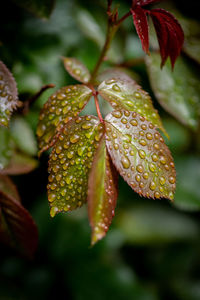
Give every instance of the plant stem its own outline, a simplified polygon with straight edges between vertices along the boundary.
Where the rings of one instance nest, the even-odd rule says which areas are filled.
[[[112,16],[110,10],[107,11],[108,15],[108,21],[106,39],[104,45],[99,58],[93,71],[91,77],[91,81],[89,82],[93,83],[94,82],[100,67],[102,63],[105,59],[106,54],[109,49],[114,36],[121,24],[125,19],[131,15],[131,13],[130,11],[118,20],[114,21]],[[108,9],[110,9],[109,7]]]
[[[98,117],[101,123],[103,122],[103,117],[102,117],[100,109],[99,104],[98,98],[96,93],[95,93],[94,97],[96,108],[96,112],[97,110]]]

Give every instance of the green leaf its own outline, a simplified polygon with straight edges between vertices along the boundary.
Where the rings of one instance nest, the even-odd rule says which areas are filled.
[[[30,172],[34,170],[38,165],[38,161],[27,155],[23,153],[19,153],[15,152],[13,153],[8,165],[2,170],[0,170],[0,174],[13,175],[25,174]]]
[[[15,142],[19,149],[27,154],[32,156],[37,154],[37,144],[36,139],[32,130],[29,124],[25,119],[20,117],[15,117],[17,118],[13,118],[11,122],[11,134]]]
[[[138,74],[135,73],[124,68],[116,67],[112,67],[114,68],[109,68],[98,74],[96,78],[96,81],[99,85],[102,81],[106,81],[110,79],[114,78],[118,80],[127,81],[133,82],[134,84],[134,80],[139,80],[139,78]]]
[[[63,60],[65,68],[70,75],[77,80],[83,83],[85,83],[89,82],[91,76],[89,71],[84,64],[83,64],[77,59],[76,58],[64,57]]]
[[[1,60],[0,62],[0,125],[7,127],[8,127],[10,118],[12,113],[14,109],[16,109],[19,104],[17,88],[15,80],[12,75],[11,73]]]
[[[162,124],[159,116],[157,110],[155,110],[152,104],[151,98],[148,93],[142,90],[140,86],[135,83],[137,82],[126,80],[122,80],[113,78],[108,80],[101,83],[98,89],[101,96],[111,104],[113,108],[118,109],[125,109],[130,111],[134,111],[138,113],[154,124],[154,125],[160,129],[167,135],[167,134]]]
[[[61,130],[68,121],[77,116],[87,103],[92,95],[92,91],[84,85],[73,85],[71,86],[63,87],[51,96],[45,104],[40,114],[39,121],[37,129],[37,133],[40,151],[39,154],[48,149],[54,144]]]
[[[200,179],[200,158],[196,156],[192,156],[186,155],[188,156],[184,156],[177,158],[176,163],[177,172],[178,176],[179,179],[177,183],[177,187],[175,196],[175,200],[174,205],[180,209],[188,211],[199,211],[200,209],[200,191],[199,187]]]
[[[67,124],[55,145],[50,156],[49,165],[49,170],[48,199],[50,203],[51,210],[50,211],[51,216],[54,217],[56,213],[63,211],[69,211],[81,206],[86,202],[88,185],[88,174],[92,164],[93,158],[103,132],[103,127],[96,117],[92,116],[83,116],[71,121]]]
[[[0,127],[0,171],[8,165],[11,158],[13,147],[13,142],[12,142],[9,130],[6,128]]]
[[[4,184],[3,190],[4,191],[0,190],[0,241],[10,246],[15,248],[23,254],[28,257],[32,257],[36,249],[37,245],[38,235],[36,226],[32,218],[28,212],[20,203],[18,197],[19,196],[15,197],[13,192],[5,193],[6,190],[13,190],[13,186],[10,181],[3,179],[3,186]],[[0,182],[2,182],[2,176],[0,176]],[[7,185],[7,187],[4,186]]]
[[[117,189],[117,173],[108,154],[106,147],[105,140],[105,136],[101,140],[99,147],[96,152],[89,177],[88,194],[88,211],[90,222],[92,229],[92,246],[99,240],[103,238],[108,230],[113,218],[118,194]]]
[[[200,94],[199,75],[197,71],[193,65],[189,64],[185,58],[181,57],[178,58],[173,72],[172,73],[169,61],[161,71],[160,67],[159,54],[153,52],[150,57],[146,57],[146,62],[149,74],[149,76],[152,88],[160,104],[170,113],[181,122],[191,128],[195,130],[197,129],[200,115]]]
[[[149,122],[143,117],[134,112],[120,110],[122,111],[114,111],[106,116],[106,142],[109,153],[114,164],[121,175],[124,179],[136,192],[145,197],[158,198],[164,197],[172,200],[175,188],[175,179],[176,175],[173,161],[169,150],[165,144],[163,139],[159,132],[155,128],[153,124]]]
[[[55,4],[55,0],[14,0],[17,4],[18,5],[24,8],[28,11],[41,18],[49,18]]]
[[[193,219],[186,215],[178,213],[178,211],[173,210],[168,207],[159,206],[142,204],[143,205],[136,205],[123,212],[121,212],[119,218],[118,216],[117,224],[120,231],[123,235],[128,243],[135,245],[145,245],[147,246],[152,245],[156,246],[161,245],[165,245],[171,243],[176,243],[186,241],[193,242],[199,235],[199,230],[198,226]]]

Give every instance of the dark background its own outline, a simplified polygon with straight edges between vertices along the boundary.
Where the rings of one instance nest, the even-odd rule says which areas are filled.
[[[175,159],[178,179],[178,185],[174,205],[166,200],[154,201],[138,197],[123,180],[119,181],[119,195],[115,218],[106,238],[90,249],[90,231],[86,206],[72,213],[57,215],[54,219],[50,218],[46,193],[48,153],[43,155],[37,169],[28,175],[14,176],[13,179],[17,185],[24,205],[31,213],[38,227],[39,233],[39,245],[33,260],[29,261],[19,256],[12,250],[0,244],[0,299],[74,299],[81,300],[91,299],[100,300],[104,299],[166,300],[171,299],[200,300],[200,195],[199,191],[200,177],[200,159],[198,150],[194,146],[194,135],[161,108],[153,96],[144,63],[132,68],[138,75],[141,84],[153,97],[155,107],[159,109],[165,126],[170,136],[169,146]],[[6,1],[1,2],[0,25],[0,58],[12,71],[17,82],[21,101],[39,90],[43,84],[54,83],[56,88],[76,82],[65,72],[60,56],[74,56],[81,60],[92,70],[100,52],[98,43],[88,37],[89,28],[94,27],[84,20],[85,28],[79,22],[87,14],[99,24],[99,28],[104,35],[106,27],[106,1],[81,1],[58,0],[49,19],[41,19],[20,6],[21,1]],[[143,56],[139,40],[136,34],[130,17],[118,33],[113,45],[114,58],[118,62],[135,57]],[[35,133],[39,111],[53,90],[44,93],[33,106],[26,119]],[[191,18],[195,19],[199,18],[198,1],[174,1],[181,12]],[[115,1],[120,4],[120,16],[127,11],[131,1]],[[87,113],[95,113],[94,105],[89,105],[86,109]],[[195,201],[195,208],[190,208],[190,201]]]

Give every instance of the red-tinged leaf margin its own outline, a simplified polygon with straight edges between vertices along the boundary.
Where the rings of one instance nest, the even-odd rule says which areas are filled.
[[[145,53],[149,54],[149,33],[148,24],[147,20],[146,11],[139,6],[135,6],[133,10],[132,8],[131,11],[133,17],[133,21],[138,35],[141,41],[142,47]]]
[[[74,78],[79,81],[83,83],[88,83],[91,77],[90,73],[86,66],[81,62],[78,59],[69,57],[65,57],[61,58],[63,59],[64,66],[68,73]]]
[[[180,54],[183,45],[184,39],[184,34],[180,24],[179,23],[175,17],[169,12],[163,9],[159,8],[155,9],[153,9],[149,11],[148,12],[152,19],[156,32],[160,48],[160,52],[162,60],[161,64],[161,68],[163,66],[167,58],[170,57],[172,68],[174,68],[174,65],[177,58]]]
[[[38,241],[38,235],[37,228],[31,216],[27,210],[19,203],[20,202],[10,195],[4,193],[4,192],[0,191],[0,218],[1,216],[0,223],[0,241],[16,249],[21,253],[28,258],[32,258],[35,251],[37,247]]]
[[[92,230],[92,235],[91,244],[94,245],[98,241],[104,237],[110,226],[114,215],[118,193],[117,185],[118,179],[118,175],[116,170],[113,164],[107,151],[105,140],[105,134],[101,140],[93,161],[92,167],[89,175],[88,188],[88,212],[90,223]]]

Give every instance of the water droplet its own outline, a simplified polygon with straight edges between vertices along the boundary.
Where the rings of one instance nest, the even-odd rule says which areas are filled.
[[[122,116],[122,115],[121,111],[116,111],[112,112],[112,115],[116,118],[121,118]]]
[[[118,143],[117,145],[115,142],[114,147],[114,149],[117,150],[119,149]]]
[[[130,166],[130,162],[128,158],[124,156],[123,156],[121,161],[122,165],[125,169],[128,169]]]
[[[165,156],[160,156],[160,160],[159,158],[160,161],[163,165],[166,164],[166,160]]]
[[[172,184],[174,184],[176,180],[174,176],[170,176],[169,178],[169,182]]]
[[[149,186],[152,191],[155,190],[156,186],[155,182],[152,181],[150,184],[150,186]]]
[[[137,174],[135,177],[136,181],[139,182],[140,182],[141,178],[141,176]]]
[[[67,157],[70,159],[73,157],[74,153],[73,151],[69,151],[68,153],[67,151]]]
[[[138,151],[140,158],[144,159],[146,156],[146,154],[144,150],[139,150],[139,153]]]
[[[143,178],[146,179],[148,179],[149,175],[149,173],[148,172],[144,172],[143,174]]]
[[[145,146],[146,146],[147,142],[143,139],[142,139],[140,140],[139,141],[140,145]]]
[[[126,118],[122,118],[121,121],[123,124],[127,124],[127,119]]]
[[[80,140],[80,136],[76,134],[72,135],[70,138],[70,142],[72,143],[74,143],[78,142],[79,138]]]
[[[134,92],[134,94],[135,98],[140,99],[141,99],[141,94],[138,92]]]
[[[131,121],[130,119],[130,124],[133,126],[137,126],[138,124],[137,120],[133,119]]]
[[[115,83],[112,87],[113,90],[117,92],[121,92],[121,91],[120,87],[116,84]]]
[[[48,197],[48,201],[51,202],[53,202],[56,198],[56,194],[52,193],[49,193]]]
[[[162,175],[159,179],[160,184],[163,185],[164,185],[166,181],[164,177]]]
[[[152,159],[154,162],[158,161],[158,156],[155,154],[152,155]]]
[[[154,197],[158,199],[160,198],[160,193],[156,191],[154,194]]]
[[[146,124],[142,124],[141,127],[143,130],[146,130],[147,128]]]
[[[152,140],[153,137],[151,133],[147,133],[146,136],[146,137],[148,140]]]
[[[159,150],[160,147],[159,146],[157,143],[154,143],[153,147],[154,145],[154,149]]]
[[[136,169],[139,173],[142,173],[143,171],[143,166],[142,165],[138,165],[137,164]]]
[[[58,211],[58,208],[56,207],[51,207],[50,212],[51,217],[54,217]]]

